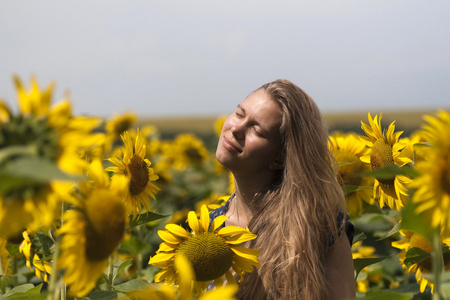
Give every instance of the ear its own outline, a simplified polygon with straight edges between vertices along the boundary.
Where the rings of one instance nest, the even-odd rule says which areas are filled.
[[[285,164],[285,159],[284,154],[280,152],[275,159],[269,166],[269,169],[272,170],[280,170],[284,168]]]

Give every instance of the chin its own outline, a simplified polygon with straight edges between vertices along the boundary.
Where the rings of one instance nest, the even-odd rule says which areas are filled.
[[[219,163],[225,167],[225,168],[230,169],[233,163],[233,159],[227,155],[226,155],[227,153],[222,152],[218,149],[216,152],[216,158]]]

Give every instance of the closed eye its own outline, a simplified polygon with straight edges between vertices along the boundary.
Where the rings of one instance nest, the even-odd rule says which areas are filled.
[[[237,111],[235,112],[236,116],[237,116],[241,118],[245,117],[244,116],[243,114]]]
[[[253,127],[254,132],[259,136],[261,137],[265,137],[264,133],[257,127]]]

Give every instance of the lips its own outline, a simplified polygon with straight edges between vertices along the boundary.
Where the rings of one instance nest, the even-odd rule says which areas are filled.
[[[224,147],[225,148],[230,151],[241,153],[242,151],[239,147],[226,138],[224,136],[222,143]]]

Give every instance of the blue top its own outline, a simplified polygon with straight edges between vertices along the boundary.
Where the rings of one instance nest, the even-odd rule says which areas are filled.
[[[338,234],[341,235],[344,229],[346,233],[351,246],[352,244],[355,231],[354,225],[350,221],[349,223],[350,216],[344,213],[344,212],[341,208],[337,217]],[[211,225],[213,220],[217,217],[221,215],[225,215],[228,210],[230,202],[233,197],[233,194],[222,207],[220,207],[211,211],[209,215],[210,223]],[[329,246],[333,245],[334,241],[333,236],[329,236]],[[225,227],[225,223],[223,223],[219,228]],[[344,219],[347,221],[344,223]]]

